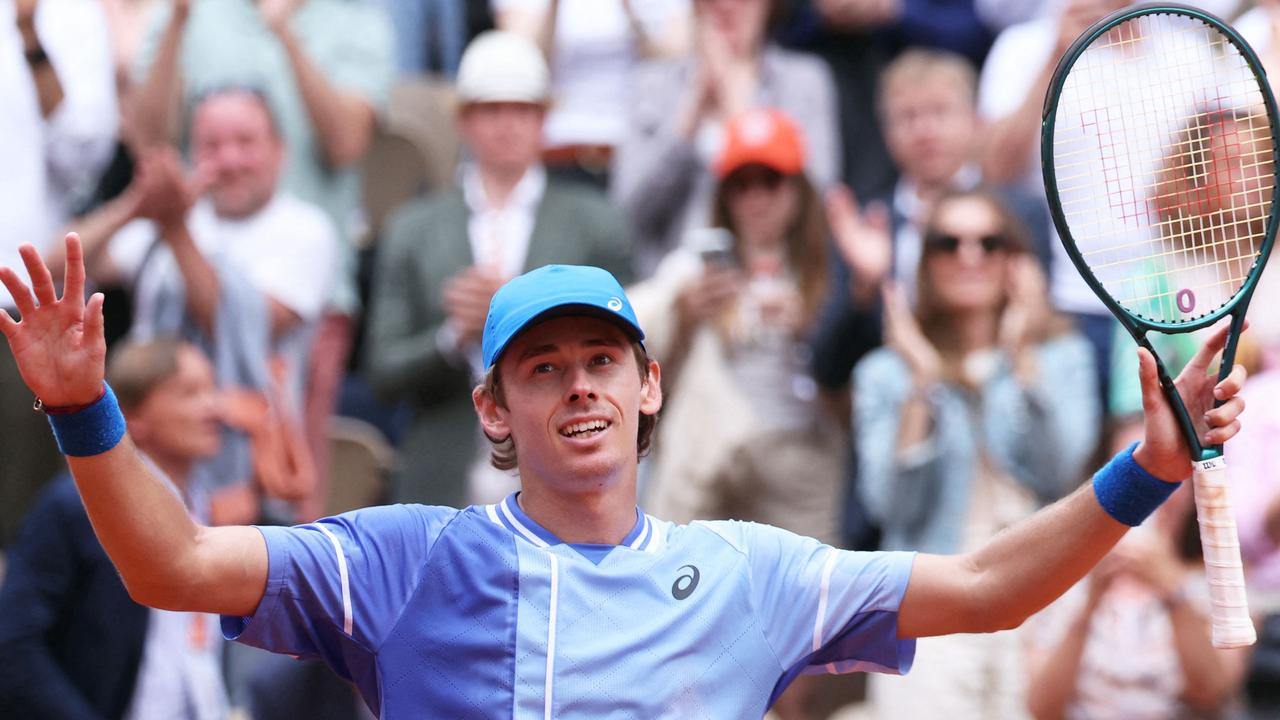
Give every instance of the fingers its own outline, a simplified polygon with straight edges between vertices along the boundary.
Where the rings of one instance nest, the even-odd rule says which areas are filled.
[[[64,284],[63,299],[71,299],[74,308],[79,309],[83,304],[83,298],[85,282],[85,271],[83,259],[83,252],[80,240],[76,233],[69,233],[66,237],[66,258],[64,272]]]
[[[1147,349],[1141,347],[1137,349],[1139,364],[1139,375],[1144,413],[1148,415],[1157,408],[1163,407],[1164,401],[1159,381],[1157,366],[1154,357]]]
[[[197,167],[187,179],[184,184],[185,199],[188,204],[192,204],[201,197],[215,180],[215,175],[206,164]]]
[[[1205,433],[1203,445],[1219,445],[1224,444],[1233,437],[1238,434],[1241,428],[1241,422],[1237,419],[1224,426],[1215,428]]]
[[[57,302],[55,287],[50,273],[39,254],[38,250],[32,244],[24,244],[18,249],[30,277],[37,302],[41,305],[51,305]]]
[[[1204,342],[1182,372],[1195,371],[1201,374],[1206,373],[1216,357],[1224,348],[1230,331],[1230,324],[1228,323],[1216,329]]]
[[[1242,413],[1245,407],[1245,399],[1237,396],[1230,399],[1225,402],[1220,406],[1207,411],[1204,415],[1204,419],[1207,425],[1211,427],[1215,427],[1224,426],[1228,424]]]
[[[101,293],[94,293],[85,306],[84,313],[84,340],[86,345],[95,345],[99,343],[105,344],[103,305],[106,297]]]
[[[844,184],[838,184],[827,192],[825,196],[825,202],[827,214],[833,225],[838,221],[856,220],[859,214],[859,209],[856,197],[852,190]]]
[[[4,335],[8,338],[12,337],[18,326],[17,322],[4,309],[0,309],[0,334]]]
[[[35,301],[28,287],[10,267],[0,267],[0,280],[13,298],[15,305],[23,317],[28,317],[36,311]]]
[[[888,207],[884,202],[874,201],[866,206],[864,215],[866,219],[867,223],[879,231],[886,232],[890,231],[891,223],[890,212]]]
[[[1215,387],[1213,393],[1216,400],[1224,400],[1235,397],[1243,387],[1247,377],[1247,371],[1243,365],[1237,364],[1233,368],[1227,377],[1221,380]]]

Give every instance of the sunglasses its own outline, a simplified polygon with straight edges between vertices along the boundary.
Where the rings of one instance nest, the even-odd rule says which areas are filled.
[[[924,242],[926,248],[933,252],[956,253],[965,239],[972,239],[971,236],[959,236],[947,233],[930,232],[925,235]],[[1005,236],[998,234],[981,235],[976,241],[986,255],[1009,250],[1009,242]]]
[[[745,167],[735,171],[724,180],[725,190],[732,192],[738,192],[759,186],[769,191],[777,190],[782,184],[786,176],[779,172],[767,167],[755,165]]]

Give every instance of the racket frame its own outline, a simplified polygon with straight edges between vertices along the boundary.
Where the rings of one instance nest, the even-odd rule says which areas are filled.
[[[1192,461],[1197,463],[1222,457],[1222,444],[1203,446],[1186,408],[1166,367],[1146,336],[1152,330],[1165,334],[1188,333],[1215,324],[1230,314],[1231,327],[1222,358],[1218,379],[1224,379],[1233,367],[1238,341],[1248,306],[1271,251],[1280,217],[1280,178],[1273,180],[1271,208],[1262,242],[1249,274],[1241,288],[1228,302],[1199,318],[1185,322],[1165,322],[1142,317],[1132,313],[1115,300],[1097,278],[1077,248],[1057,195],[1056,175],[1052,140],[1061,90],[1077,60],[1095,40],[1122,23],[1144,15],[1177,14],[1200,20],[1223,34],[1241,53],[1256,79],[1270,120],[1273,168],[1280,172],[1280,116],[1263,67],[1251,47],[1235,30],[1213,14],[1179,3],[1153,3],[1128,7],[1112,13],[1094,23],[1069,46],[1059,61],[1050,81],[1042,111],[1041,146],[1042,171],[1053,222],[1068,255],[1085,281],[1137,343],[1148,350],[1155,360],[1160,383],[1188,444]]]

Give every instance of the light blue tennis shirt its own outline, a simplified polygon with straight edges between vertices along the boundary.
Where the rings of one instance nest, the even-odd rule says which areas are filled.
[[[913,553],[848,553],[770,526],[729,521],[675,525],[638,512],[635,526],[619,546],[566,545],[525,515],[513,495],[498,504],[464,509],[402,505],[366,509],[293,528],[261,527],[269,553],[269,575],[264,597],[252,617],[223,617],[226,637],[273,651],[322,659],[355,684],[372,710],[383,718],[758,718],[800,672],[907,672],[914,656],[914,640],[897,640],[897,612],[908,582]]]

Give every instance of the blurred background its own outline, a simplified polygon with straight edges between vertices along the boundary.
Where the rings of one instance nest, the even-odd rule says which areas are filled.
[[[516,475],[494,469],[470,402],[489,297],[507,279],[548,262],[601,265],[626,284],[664,375],[665,406],[654,449],[641,463],[641,506],[664,519],[738,518],[776,524],[844,548],[963,552],[1075,488],[1142,427],[1134,345],[1080,278],[1058,241],[1047,210],[1039,157],[1040,112],[1049,79],[1064,50],[1083,30],[1126,0],[0,0],[0,264],[17,266],[20,243],[36,243],[59,275],[66,231],[80,233],[94,290],[106,293],[109,371],[137,443],[205,523],[293,524],[382,502],[492,503],[519,486]],[[1250,650],[1213,650],[1194,511],[1182,491],[1073,590],[1018,631],[922,640],[909,676],[802,677],[770,713],[779,718],[1280,718],[1280,486],[1269,451],[1280,437],[1280,280],[1273,269],[1259,287],[1239,359],[1251,369],[1243,434],[1226,449],[1260,643]],[[134,606],[95,539],[61,458],[5,346],[0,349],[0,714],[3,718],[366,718],[354,691],[323,667],[222,642],[216,618]],[[1269,69],[1280,67],[1280,1],[1191,3],[1233,22]],[[1159,347],[1175,374],[1198,341],[1176,335]]]

